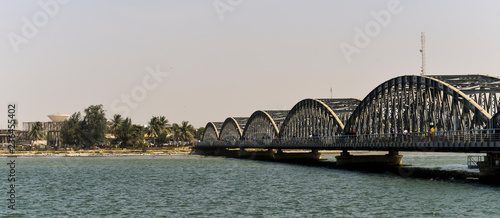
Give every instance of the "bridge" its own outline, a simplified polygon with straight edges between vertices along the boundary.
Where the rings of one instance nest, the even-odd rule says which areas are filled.
[[[231,156],[261,155],[276,159],[288,158],[319,159],[321,150],[340,150],[344,152],[337,159],[337,165],[366,164],[379,164],[398,165],[402,161],[398,151],[487,153],[476,164],[483,176],[500,176],[500,128],[497,124],[500,120],[500,78],[486,75],[408,75],[390,79],[374,88],[364,99],[347,98],[337,99],[305,99],[299,102],[290,110],[257,110],[249,117],[229,117],[223,122],[207,122],[202,140],[196,145],[195,149],[204,153]],[[354,150],[388,151],[388,155],[378,156],[373,155],[355,156],[348,152]],[[310,150],[310,153],[285,152],[291,149]]]

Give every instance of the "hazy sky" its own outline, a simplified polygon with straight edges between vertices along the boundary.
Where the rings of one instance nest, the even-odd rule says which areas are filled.
[[[0,68],[2,84],[0,88],[0,128],[7,126],[7,103],[14,102],[19,105],[17,116],[20,121],[49,121],[46,115],[59,112],[71,114],[92,105],[103,104],[108,118],[117,113],[129,116],[135,124],[145,124],[152,116],[165,115],[171,123],[188,120],[196,127],[204,126],[209,121],[223,121],[230,116],[249,116],[258,109],[290,109],[303,98],[328,98],[332,86],[334,97],[353,97],[361,99],[382,82],[400,75],[421,74],[420,32],[425,31],[427,39],[427,74],[488,74],[500,77],[500,1],[449,1],[329,0],[153,0],[148,1],[130,0],[38,0],[34,1],[0,0]]]

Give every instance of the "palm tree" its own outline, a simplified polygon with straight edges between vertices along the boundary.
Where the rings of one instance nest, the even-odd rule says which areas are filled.
[[[129,144],[131,130],[132,128],[131,118],[127,118],[123,120],[120,125],[117,129],[117,133],[116,140],[120,145],[120,147],[124,148],[125,147]]]
[[[119,114],[114,114],[112,119],[111,120],[111,125],[109,125],[108,132],[112,134],[114,137],[113,141],[112,139],[111,142],[112,144],[116,144],[118,140],[118,135],[121,127],[124,121],[123,117]]]
[[[130,130],[130,138],[128,143],[127,144],[135,148],[143,148],[144,144],[144,127],[140,125],[137,125],[133,124]]]
[[[123,117],[119,114],[114,114],[113,119],[111,121],[112,123],[110,127],[110,131],[116,138],[116,136],[118,133],[119,128],[122,124],[124,120],[123,121]]]
[[[33,141],[37,141],[40,140],[45,139],[46,135],[45,130],[42,124],[42,123],[37,121],[32,127],[30,131],[28,133],[28,139],[31,140],[31,144],[33,144]]]
[[[168,120],[164,117],[166,116],[161,116],[157,117],[153,116],[149,122],[149,125],[146,130],[146,134],[150,137],[153,137],[155,145],[156,145],[156,138],[160,135],[164,133],[169,133],[169,129],[167,128],[171,125],[168,124]]]
[[[182,121],[182,125],[179,125],[176,123],[173,124],[174,131],[175,137],[176,140],[188,142],[195,137],[194,136],[193,132],[195,131],[195,128],[187,121]]]
[[[153,126],[153,125],[150,124],[146,127],[145,132],[147,136],[147,137],[152,138],[153,138],[153,144],[156,145],[156,139],[158,136],[159,135],[155,130]],[[151,121],[150,122],[151,124]]]

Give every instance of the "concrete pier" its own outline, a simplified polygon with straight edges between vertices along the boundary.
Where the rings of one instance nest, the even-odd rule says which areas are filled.
[[[500,181],[500,153],[498,152],[492,153],[494,152],[490,152],[484,157],[484,161],[478,163],[481,177],[487,179],[493,179],[499,181]]]
[[[348,151],[344,150],[340,156],[336,156],[336,161],[337,159],[336,166],[348,166],[371,165],[375,165],[394,166],[401,165],[402,155],[399,155],[397,151],[390,151],[389,154],[383,155],[351,155]]]
[[[273,149],[270,149],[262,151],[256,150],[252,151],[248,151],[242,148],[238,152],[238,158],[250,159],[263,160],[273,160],[273,157],[274,153]]]
[[[293,151],[285,152],[280,149],[242,149],[244,148],[236,149],[216,148],[212,149],[208,149],[196,149],[195,153],[202,155],[215,156],[222,156],[232,158],[263,160],[289,161],[316,161],[320,159],[321,155],[318,150],[313,150],[310,152],[297,152]]]
[[[316,161],[320,159],[321,155],[322,154],[317,151],[319,150],[313,150],[310,152],[305,152],[307,153],[301,152],[284,152],[280,149],[278,149],[278,150],[274,155],[274,160],[279,161],[298,161],[296,160],[305,161]]]

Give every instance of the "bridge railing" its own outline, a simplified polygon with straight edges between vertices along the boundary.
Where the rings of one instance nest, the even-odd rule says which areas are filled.
[[[455,143],[482,142],[500,141],[500,130],[496,129],[484,129],[482,130],[436,131],[432,135],[428,132],[413,132],[406,134],[401,133],[377,134],[367,134],[345,135],[322,137],[318,136],[303,138],[296,137],[292,138],[264,139],[234,140],[208,141],[199,143],[199,145],[208,145],[234,147],[270,146],[275,145],[309,145],[313,146],[336,145],[348,145],[369,144],[392,143],[413,143],[432,142]]]

